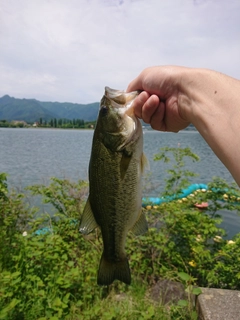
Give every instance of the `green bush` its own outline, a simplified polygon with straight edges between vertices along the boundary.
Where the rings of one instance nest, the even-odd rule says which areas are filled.
[[[41,196],[44,202],[52,205],[55,211],[53,215],[40,213],[39,209],[27,205],[26,194],[20,194],[13,191],[8,191],[6,175],[0,173],[0,319],[10,320],[78,319],[197,319],[197,315],[189,299],[189,294],[200,294],[199,290],[196,286],[207,286],[222,288],[240,289],[240,274],[239,270],[240,256],[240,233],[230,240],[225,238],[226,232],[218,226],[222,219],[218,212],[222,208],[229,210],[238,210],[240,205],[240,193],[237,187],[217,178],[208,184],[208,190],[199,190],[185,198],[166,203],[146,209],[146,214],[149,224],[149,232],[142,236],[136,237],[129,233],[126,246],[132,274],[132,286],[127,286],[118,282],[108,287],[98,287],[96,283],[96,275],[102,248],[101,238],[98,229],[85,238],[78,232],[79,222],[87,195],[87,184],[83,181],[74,182],[53,178],[49,186],[37,185],[27,189],[34,196]],[[167,152],[173,154],[168,158],[173,164],[166,182],[166,195],[177,193],[189,183],[188,179],[193,177],[193,173],[184,170],[183,157],[189,157],[195,161],[197,157],[192,154],[190,149],[172,149],[166,148],[155,159],[167,161]],[[153,303],[148,294],[151,287],[162,279],[169,279],[183,283],[187,294],[186,298],[165,307],[160,303]],[[194,203],[209,202],[208,211],[201,211],[195,208]]]

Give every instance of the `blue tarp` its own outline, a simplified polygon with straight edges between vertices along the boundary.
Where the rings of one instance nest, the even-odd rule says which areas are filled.
[[[189,188],[184,189],[179,193],[175,195],[171,196],[161,197],[147,197],[142,199],[143,203],[142,204],[143,207],[145,207],[148,205],[158,205],[165,202],[169,202],[173,200],[180,199],[186,197],[195,191],[201,189],[201,190],[203,189],[207,190],[208,188],[209,187],[205,184],[193,184],[188,187]]]

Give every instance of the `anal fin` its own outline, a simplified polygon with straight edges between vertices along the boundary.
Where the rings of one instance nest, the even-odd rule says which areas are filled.
[[[82,217],[79,230],[82,234],[86,235],[93,231],[98,225],[97,224],[93,215],[93,214],[90,203],[89,198],[88,199],[86,203],[85,207],[83,211]]]
[[[147,233],[148,228],[148,224],[144,214],[143,215],[142,209],[141,207],[141,209],[138,220],[136,222],[132,228],[131,230],[136,236],[144,234],[146,231]]]

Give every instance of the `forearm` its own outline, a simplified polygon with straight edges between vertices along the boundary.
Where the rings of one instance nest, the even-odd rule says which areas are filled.
[[[184,106],[180,109],[186,113],[182,117],[187,117],[189,121],[193,123],[197,129],[215,153],[232,174],[240,187],[240,81],[219,73],[213,71],[201,69],[187,69],[182,77],[183,93],[179,95],[179,104]]]

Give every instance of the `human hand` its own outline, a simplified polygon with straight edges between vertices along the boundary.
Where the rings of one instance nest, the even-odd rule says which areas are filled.
[[[164,67],[151,67],[142,71],[139,76],[132,81],[127,88],[127,92],[138,90],[143,90],[134,101],[135,114],[145,122],[150,123],[153,129],[164,131],[178,132],[178,131],[186,127],[191,123],[188,119],[188,108],[186,103],[188,99],[182,87],[181,78],[183,73],[187,71],[187,68],[179,67]]]
[[[136,116],[143,119],[146,123],[150,123],[154,130],[177,132],[192,123],[215,153],[231,173],[240,187],[240,149],[235,146],[240,146],[240,132],[239,128],[240,118],[240,81],[224,74],[208,69],[164,66],[162,67],[151,67],[142,71],[139,76],[130,83],[127,89],[127,92],[138,90],[143,90],[135,99],[133,106]]]

